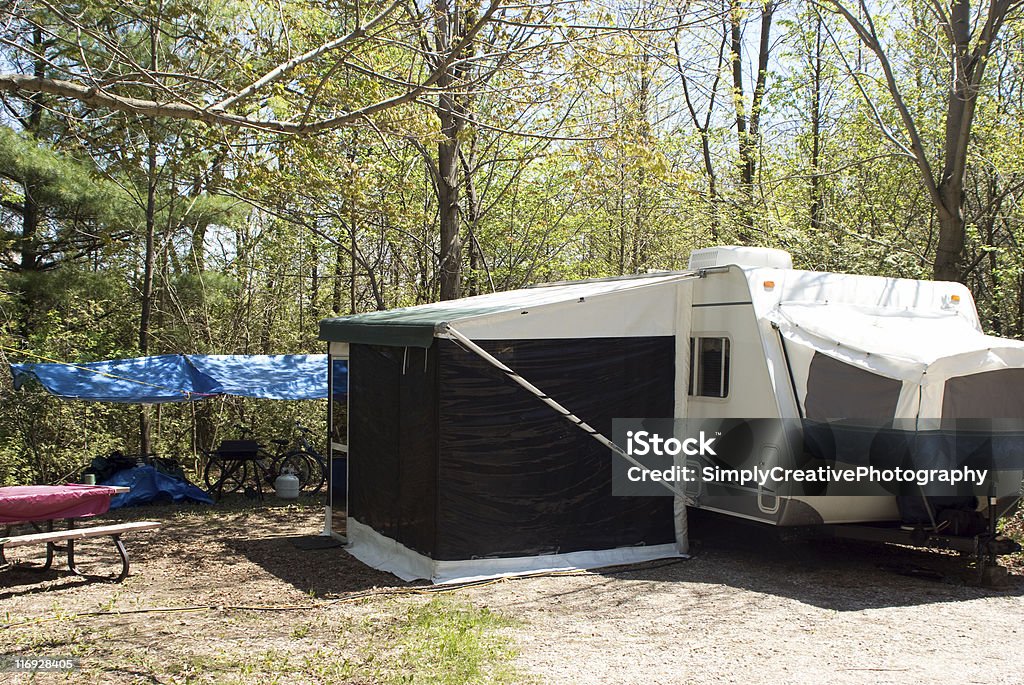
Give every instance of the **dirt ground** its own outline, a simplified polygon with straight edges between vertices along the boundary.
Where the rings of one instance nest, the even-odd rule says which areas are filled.
[[[694,558],[590,573],[507,580],[447,593],[445,601],[510,618],[497,631],[507,642],[514,672],[501,682],[574,683],[891,683],[1024,683],[1020,649],[1024,642],[1024,563],[1015,558],[1009,587],[996,591],[967,586],[957,579],[966,562],[957,556],[869,544],[829,542],[779,544],[754,528],[697,520]],[[33,682],[175,683],[184,682],[329,682],[333,683],[474,682],[473,676],[423,674],[415,669],[416,650],[397,653],[409,613],[437,601],[437,595],[361,565],[341,548],[299,549],[295,540],[321,531],[323,510],[316,504],[218,509],[157,507],[104,518],[162,520],[163,528],[127,538],[134,572],[122,585],[87,582],[66,573],[17,570],[0,573],[0,653],[78,657],[82,672],[39,675]],[[30,682],[29,675],[16,675],[13,682]]]

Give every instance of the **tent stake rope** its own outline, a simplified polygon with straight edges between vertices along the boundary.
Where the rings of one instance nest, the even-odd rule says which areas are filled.
[[[444,330],[450,338],[461,344],[464,348],[474,353],[505,374],[508,378],[522,387],[594,439],[633,465],[646,471],[648,468],[611,440],[606,437],[502,362],[461,333],[445,323]],[[675,495],[684,499],[687,505],[692,506],[694,502],[683,491],[664,481],[656,481]]]

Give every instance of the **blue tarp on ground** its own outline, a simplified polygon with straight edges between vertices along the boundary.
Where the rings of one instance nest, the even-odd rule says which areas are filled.
[[[48,392],[62,398],[125,403],[158,403],[192,401],[223,395],[284,400],[323,399],[327,397],[327,355],[165,355],[78,364],[28,363],[11,365],[16,390],[30,379],[38,380]],[[347,388],[347,366],[342,362],[334,362],[335,388]]]
[[[131,487],[131,492],[116,495],[111,499],[110,509],[156,502],[178,502],[186,500],[213,505],[213,499],[209,494],[192,484],[161,472],[152,466],[145,465],[120,471],[102,483],[104,485]]]

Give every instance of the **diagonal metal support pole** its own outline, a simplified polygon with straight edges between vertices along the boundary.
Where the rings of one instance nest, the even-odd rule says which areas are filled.
[[[595,429],[495,357],[448,324],[443,324],[443,333],[469,351],[474,353],[502,372],[511,380],[525,389],[594,439],[633,465],[645,470],[648,468],[618,445]],[[681,489],[664,481],[657,481],[676,496],[684,499],[689,507],[695,503]]]

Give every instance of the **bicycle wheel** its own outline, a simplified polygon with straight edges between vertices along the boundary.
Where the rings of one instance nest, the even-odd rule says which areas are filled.
[[[214,457],[209,460],[204,471],[204,482],[210,492],[225,493],[234,493],[241,489],[248,478],[248,462],[239,460],[224,460]]]
[[[306,489],[315,475],[315,465],[309,455],[302,451],[298,450],[289,453],[280,458],[274,465],[274,470],[277,474],[290,473],[294,474],[299,480],[300,490]]]
[[[301,449],[297,449],[284,457],[279,464],[281,472],[287,467],[299,478],[299,484],[302,489],[307,490],[310,494],[315,495],[323,488],[327,473],[316,458]]]
[[[258,452],[258,459],[252,462],[254,481],[258,483],[261,492],[266,491],[274,492],[275,480],[280,473],[278,466],[278,460],[275,455],[261,448]]]
[[[311,455],[307,453],[313,465],[313,469],[311,473],[309,489],[314,495],[319,493],[326,483],[328,474],[326,465],[318,455]]]

